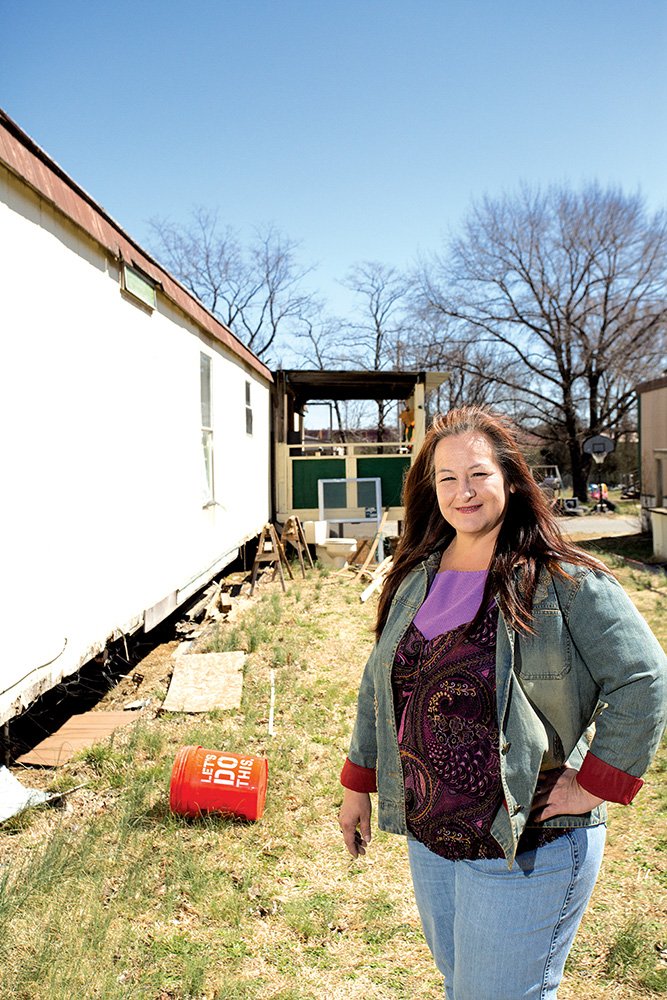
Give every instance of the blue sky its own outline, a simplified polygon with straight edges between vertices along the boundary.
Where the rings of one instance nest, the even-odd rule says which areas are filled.
[[[156,215],[184,222],[195,205],[218,209],[220,219],[247,232],[270,221],[301,244],[302,262],[318,264],[310,282],[340,311],[348,305],[337,283],[354,261],[373,258],[403,268],[419,253],[438,248],[444,234],[455,228],[473,198],[514,190],[520,182],[580,184],[594,179],[644,193],[650,209],[664,207],[667,152],[667,1],[658,0],[262,0],[92,2],[88,0],[5,0],[0,13],[0,105],[140,243],[150,244],[148,220]]]

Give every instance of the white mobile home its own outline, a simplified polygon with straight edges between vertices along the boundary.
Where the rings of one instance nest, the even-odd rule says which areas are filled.
[[[0,658],[0,724],[22,710],[33,698],[76,670],[113,639],[142,627],[150,629],[235,558],[242,543],[258,534],[270,515],[270,395],[272,378],[268,369],[144,251],[9,118],[0,111],[0,313],[2,328],[2,608],[4,625]]]

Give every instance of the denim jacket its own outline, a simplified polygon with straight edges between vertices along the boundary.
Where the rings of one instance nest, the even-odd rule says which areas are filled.
[[[579,770],[586,755],[610,778],[609,787],[594,793],[599,797],[614,800],[614,776],[639,778],[651,762],[664,728],[667,711],[667,657],[648,626],[617,581],[606,573],[563,563],[568,578],[543,573],[538,583],[533,606],[535,636],[516,632],[500,612],[496,648],[496,676],[501,780],[506,808],[500,809],[490,830],[512,865],[520,835],[527,823],[539,773],[566,763]],[[377,768],[379,828],[389,832],[407,835],[403,781],[392,692],[391,674],[397,647],[423,601],[439,565],[440,552],[436,552],[409,573],[397,590],[383,631],[365,667],[359,691],[357,715],[348,760],[361,768]],[[567,827],[597,825],[607,819],[605,803],[584,815],[553,817],[544,826]]]

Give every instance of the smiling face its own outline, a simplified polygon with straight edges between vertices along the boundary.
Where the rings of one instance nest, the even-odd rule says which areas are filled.
[[[468,432],[443,438],[436,445],[434,455],[435,484],[439,508],[443,516],[456,532],[470,538],[487,536],[492,540],[498,535],[506,511],[509,494],[512,490],[505,480],[490,440],[482,433]]]

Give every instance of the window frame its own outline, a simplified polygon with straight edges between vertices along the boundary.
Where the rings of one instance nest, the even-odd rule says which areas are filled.
[[[140,269],[126,261],[122,261],[121,268],[121,289],[127,295],[152,311],[157,308],[157,291],[158,283]]]
[[[245,406],[246,428],[246,433],[249,437],[253,435],[253,415],[251,397],[251,389],[252,383],[246,379],[245,384]]]
[[[212,356],[200,350],[200,406],[201,440],[203,453],[204,475],[203,506],[205,507],[215,503],[214,431],[213,425],[212,386]]]

